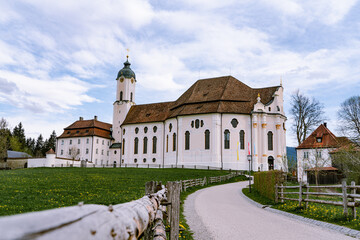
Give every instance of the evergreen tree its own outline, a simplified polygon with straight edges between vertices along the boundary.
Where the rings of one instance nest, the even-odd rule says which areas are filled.
[[[0,121],[0,162],[7,158],[7,151],[9,147],[8,140],[8,138],[10,134],[10,130],[8,129],[8,125],[7,121],[3,118],[1,118]]]
[[[45,156],[47,151],[50,150],[49,145],[48,139],[46,139],[41,150],[42,156]]]
[[[55,130],[54,130],[50,136],[48,140],[48,150],[53,149],[55,152],[56,150],[56,142],[57,136]]]
[[[36,141],[35,148],[34,150],[35,156],[40,157],[45,156],[42,153],[44,147],[44,143],[42,135],[40,134]]]
[[[31,138],[27,138],[26,141],[26,146],[28,150],[28,153],[33,156],[35,156],[35,139],[34,139],[30,137]]]
[[[25,130],[24,129],[21,122],[16,126],[14,128],[12,134],[13,137],[17,138],[17,142],[20,144],[20,148],[19,151],[21,151],[25,150],[26,144]],[[13,141],[15,141],[14,139]]]

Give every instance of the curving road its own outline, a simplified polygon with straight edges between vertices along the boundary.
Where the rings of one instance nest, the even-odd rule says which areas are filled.
[[[355,239],[332,230],[308,224],[304,222],[289,218],[285,216],[270,212],[260,208],[251,203],[240,194],[242,188],[247,186],[248,182],[239,182],[206,188],[189,195],[184,204],[184,213],[191,230],[194,232],[195,239],[200,240],[214,239],[218,240],[225,239],[242,239],[257,240],[255,239],[293,240],[305,239],[308,240],[338,240]]]

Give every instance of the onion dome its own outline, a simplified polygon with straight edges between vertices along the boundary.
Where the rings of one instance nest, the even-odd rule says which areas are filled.
[[[131,64],[130,63],[128,60],[128,56],[126,62],[124,62],[124,67],[118,72],[117,79],[119,79],[121,77],[129,78],[133,78],[136,79],[135,74],[130,67]]]

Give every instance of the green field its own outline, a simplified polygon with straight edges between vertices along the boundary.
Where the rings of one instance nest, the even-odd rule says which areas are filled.
[[[144,195],[144,186],[146,182],[154,180],[163,182],[212,176],[227,175],[227,171],[204,170],[182,169],[167,169],[113,168],[36,168],[32,169],[25,169],[6,171],[0,171],[0,216],[29,212],[75,205],[82,201],[86,204],[101,204],[105,205],[122,203],[137,199]]]

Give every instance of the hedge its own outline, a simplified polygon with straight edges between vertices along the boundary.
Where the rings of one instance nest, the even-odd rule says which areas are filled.
[[[268,171],[258,172],[254,173],[254,187],[261,195],[270,199],[273,200],[275,199],[275,184],[281,184],[282,181],[283,183],[283,171],[273,170],[272,171]]]

